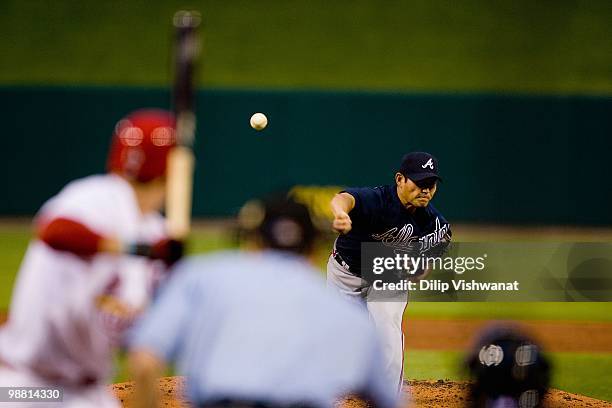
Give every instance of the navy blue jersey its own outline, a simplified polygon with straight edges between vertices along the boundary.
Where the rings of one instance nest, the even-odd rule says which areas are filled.
[[[414,249],[414,242],[419,240],[421,250],[427,250],[450,240],[451,233],[450,226],[444,217],[430,204],[426,207],[418,208],[413,212],[408,211],[402,204],[397,194],[396,185],[387,185],[373,188],[351,188],[343,191],[352,195],[355,199],[355,206],[349,214],[352,221],[352,229],[346,234],[341,234],[337,239],[335,245],[336,250],[342,259],[349,267],[349,271],[353,274],[360,276],[361,242],[382,242],[386,245],[400,249],[406,249],[410,246]]]

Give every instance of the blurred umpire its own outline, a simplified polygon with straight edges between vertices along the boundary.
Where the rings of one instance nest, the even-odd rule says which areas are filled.
[[[316,234],[306,207],[283,198],[249,203],[241,212],[242,225],[251,233],[252,250],[228,251],[187,259],[176,267],[174,275],[152,308],[136,328],[131,341],[130,367],[136,383],[135,406],[154,406],[158,403],[156,386],[158,377],[167,363],[175,363],[178,373],[186,376],[186,397],[197,407],[332,407],[338,397],[348,394],[358,394],[379,408],[396,406],[396,390],[386,382],[376,334],[365,311],[327,291],[320,272],[308,263],[307,258],[312,249]]]

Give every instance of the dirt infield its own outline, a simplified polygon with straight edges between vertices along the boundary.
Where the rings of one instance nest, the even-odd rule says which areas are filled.
[[[559,321],[518,321],[519,326],[538,341],[546,351],[555,352],[612,352],[612,323],[599,322]],[[453,350],[465,350],[472,342],[474,333],[491,322],[491,320],[465,319],[423,319],[413,318],[406,319],[404,328],[406,349]]]
[[[602,322],[562,321],[519,321],[518,324],[541,344],[546,351],[555,352],[593,352],[612,353],[612,323]],[[474,333],[491,322],[491,320],[477,319],[432,319],[410,318],[405,321],[404,329],[406,349],[447,350],[465,350],[472,342]],[[0,325],[6,320],[6,313],[0,311]]]
[[[407,397],[412,400],[412,404],[408,403],[407,406],[426,407],[441,407],[456,408],[463,407],[469,400],[467,394],[467,382],[453,382],[438,380],[436,381],[410,381],[405,383],[404,391]],[[612,407],[611,403],[557,390],[552,390],[545,396],[544,406],[549,408],[572,407],[608,408]],[[160,406],[166,408],[179,408],[190,407],[180,397],[183,386],[183,381],[181,377],[166,377],[159,380],[160,398]],[[122,403],[123,407],[130,407],[130,400],[133,389],[133,383],[120,383],[110,387]],[[336,408],[365,408],[365,403],[352,397],[338,402]]]

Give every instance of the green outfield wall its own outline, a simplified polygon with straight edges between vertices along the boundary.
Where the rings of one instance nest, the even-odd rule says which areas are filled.
[[[375,185],[390,182],[403,153],[412,150],[427,150],[438,156],[444,180],[436,198],[437,205],[452,221],[515,223],[612,225],[612,189],[608,178],[612,137],[612,97],[499,95],[493,94],[407,94],[352,92],[202,90],[199,94],[197,113],[199,121],[194,211],[197,216],[225,216],[233,214],[247,198],[297,184],[318,185]],[[3,124],[3,150],[0,171],[4,179],[0,215],[29,215],[71,179],[103,171],[108,140],[116,120],[132,109],[143,106],[169,106],[169,93],[164,89],[59,87],[0,87]],[[270,121],[269,127],[260,133],[248,126],[249,116],[256,111],[266,112]]]

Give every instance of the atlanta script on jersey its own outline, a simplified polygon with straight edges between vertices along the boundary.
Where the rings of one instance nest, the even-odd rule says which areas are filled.
[[[352,229],[347,233],[338,237],[335,244],[335,249],[345,263],[351,273],[360,276],[361,242],[381,242],[385,245],[400,250],[406,250],[414,247],[416,241],[420,251],[426,251],[439,245],[449,242],[452,234],[449,224],[439,211],[431,204],[423,208],[419,208],[413,213],[406,210],[397,195],[395,184],[370,188],[353,188],[344,190],[355,198],[355,206],[350,213],[352,221]]]

